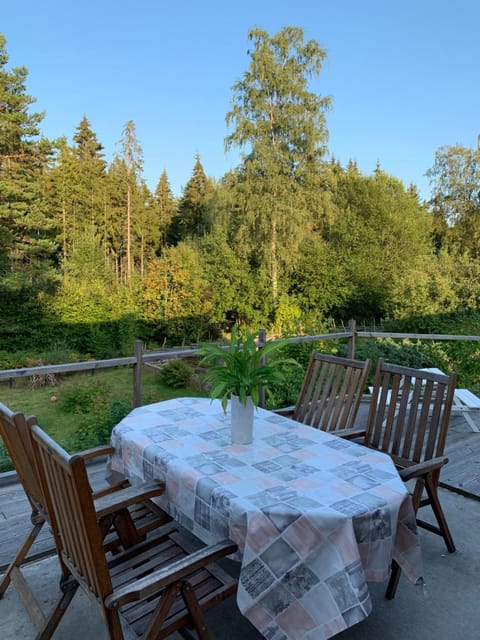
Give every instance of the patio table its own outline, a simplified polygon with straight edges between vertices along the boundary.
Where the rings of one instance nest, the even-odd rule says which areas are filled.
[[[392,556],[412,582],[421,583],[422,566],[414,513],[409,495],[389,457],[356,444],[262,409],[255,411],[253,444],[231,444],[229,412],[225,415],[219,402],[203,398],[180,398],[136,408],[113,429],[111,441],[116,450],[109,462],[110,471],[122,473],[134,484],[151,478],[166,481],[166,491],[158,503],[187,528],[208,544],[229,537],[238,544],[241,563],[237,601],[240,610],[268,640],[321,640],[331,637],[367,617],[372,608],[367,581],[383,581],[388,577]]]

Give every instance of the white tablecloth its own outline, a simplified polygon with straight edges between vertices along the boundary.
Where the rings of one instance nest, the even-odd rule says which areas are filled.
[[[232,445],[230,434],[230,414],[225,416],[219,402],[203,398],[179,398],[135,409],[114,428],[111,441],[117,452],[110,461],[111,469],[125,475],[133,483],[151,479],[166,480],[166,492],[159,503],[196,535],[209,544],[228,536],[240,546],[241,568],[237,601],[241,611],[268,640],[320,640],[328,638],[365,618],[372,611],[367,581],[384,581],[388,575],[392,557],[399,562],[407,576],[414,582],[423,574],[415,520],[410,498],[389,457],[259,408],[255,414],[254,439],[251,445]]]

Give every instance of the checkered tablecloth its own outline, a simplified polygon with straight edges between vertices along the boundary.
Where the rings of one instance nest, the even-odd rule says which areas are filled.
[[[423,574],[415,520],[410,498],[389,457],[259,408],[255,415],[253,444],[235,445],[231,443],[229,412],[225,416],[219,402],[203,398],[179,398],[135,409],[113,429],[111,441],[116,450],[110,462],[111,470],[125,475],[133,483],[150,479],[164,480],[167,488],[160,504],[197,536],[209,544],[229,536],[240,548],[241,567],[237,600],[241,611],[268,640],[323,640],[364,619],[372,609],[366,581],[382,581],[387,578],[392,557],[397,560],[408,577],[415,582]]]

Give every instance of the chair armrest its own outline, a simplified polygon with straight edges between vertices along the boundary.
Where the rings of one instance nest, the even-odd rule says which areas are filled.
[[[352,428],[348,429],[343,429],[335,430],[328,432],[332,435],[335,435],[342,438],[350,440],[358,438],[365,437],[366,433],[365,428]]]
[[[102,518],[134,504],[163,494],[165,489],[164,483],[156,482],[147,482],[137,486],[128,486],[111,493],[95,498],[94,503],[98,519]]]
[[[110,445],[101,445],[76,453],[86,461],[99,457],[109,456],[115,452],[115,448]],[[93,492],[93,498],[95,499],[111,493],[113,493],[129,485],[129,481],[125,479],[102,489],[99,489]]]
[[[171,584],[202,568],[218,559],[236,552],[238,548],[236,544],[227,539],[214,545],[205,547],[150,574],[131,585],[119,588],[106,598],[105,607],[112,609],[117,609],[127,603],[146,599]]]
[[[288,406],[290,407],[281,408],[272,410],[273,413],[286,417],[290,417],[293,413],[295,408],[295,406]]]
[[[114,447],[107,445],[102,445],[97,447],[96,447],[79,452],[75,455],[81,456],[84,460],[88,460],[97,457],[109,455],[114,453],[115,451]]]
[[[102,489],[97,490],[92,493],[93,500],[100,498],[109,494],[114,493],[129,486],[130,486],[129,481],[126,479],[113,484],[108,486]]]
[[[448,463],[448,457],[438,457],[430,460],[407,467],[399,470],[399,474],[402,480],[406,482],[411,479],[421,477],[441,468],[443,466]]]

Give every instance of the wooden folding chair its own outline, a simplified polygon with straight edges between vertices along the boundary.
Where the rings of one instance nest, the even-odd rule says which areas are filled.
[[[0,582],[0,598],[2,598],[10,583],[13,583],[34,625],[39,628],[45,624],[45,616],[23,575],[21,569],[34,543],[48,519],[45,507],[45,499],[37,474],[28,426],[37,422],[33,416],[27,419],[22,413],[15,413],[0,402],[0,433],[31,506],[31,528],[15,556],[11,561]],[[106,551],[130,546],[140,541],[147,533],[171,520],[167,514],[152,502],[149,498],[163,494],[164,486],[154,482],[145,483],[138,487],[131,487],[126,480],[93,494],[104,537],[104,544]],[[96,447],[80,454],[84,461],[113,452],[113,447]],[[55,545],[51,544],[42,556],[55,553]],[[88,492],[92,493],[90,486]]]
[[[43,640],[50,638],[79,586],[98,608],[103,617],[109,637],[114,640],[141,636],[142,640],[159,640],[184,627],[194,627],[200,640],[209,640],[210,636],[204,614],[208,609],[236,592],[237,581],[215,564],[216,560],[237,551],[236,545],[228,540],[208,547],[192,550],[191,538],[179,531],[172,531],[173,525],[169,524],[153,533],[144,541],[108,559],[103,546],[102,532],[98,524],[94,501],[90,492],[84,458],[77,455],[70,456],[35,423],[31,428],[33,450],[52,528],[58,531],[56,538],[59,556],[67,571],[62,582],[62,594],[44,628],[36,638]]]
[[[447,375],[385,363],[381,358],[376,371],[366,430],[353,429],[343,433],[343,437],[364,437],[363,445],[390,454],[404,482],[415,480],[412,496],[415,515],[421,507],[430,505],[438,525],[417,518],[418,525],[443,537],[448,551],[453,554],[455,547],[438,495],[438,489],[441,469],[449,461],[444,452],[456,382],[456,374]],[[390,599],[394,596],[400,574],[399,566],[394,562],[386,596]]]
[[[350,428],[354,426],[371,367],[371,359],[362,361],[320,353],[313,350],[295,407],[277,410],[274,412],[290,417],[294,420],[325,431],[336,431]]]

